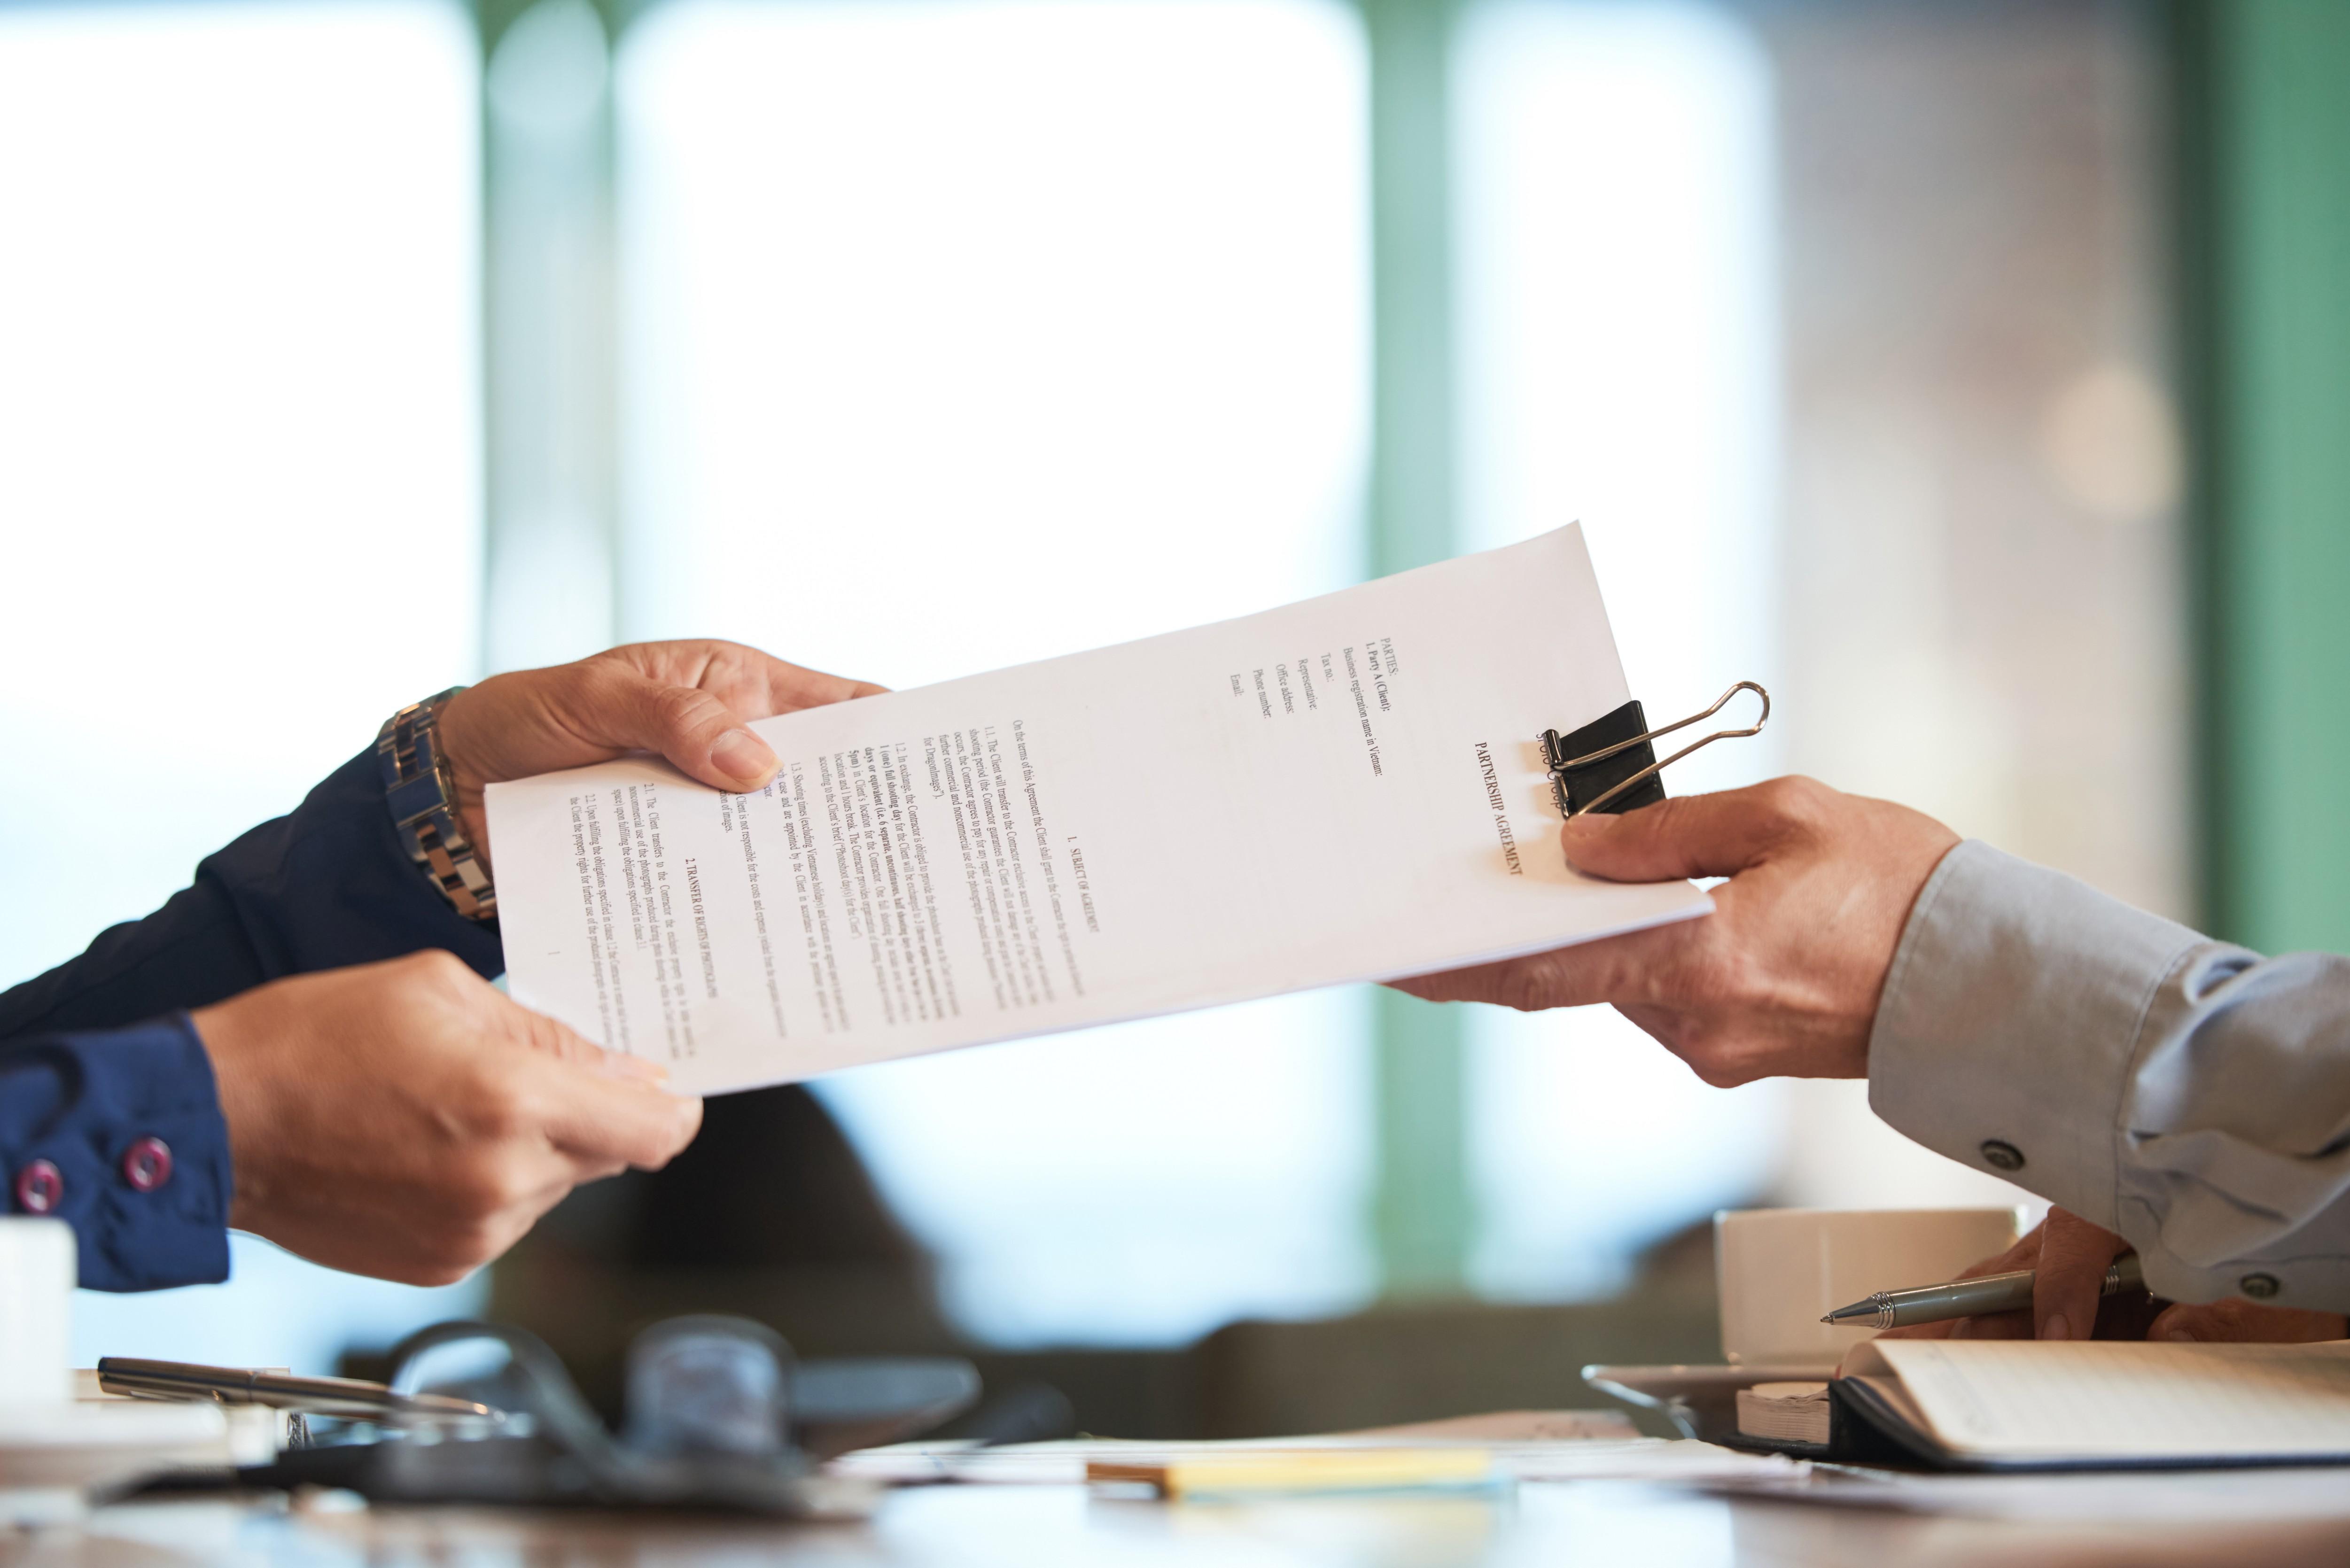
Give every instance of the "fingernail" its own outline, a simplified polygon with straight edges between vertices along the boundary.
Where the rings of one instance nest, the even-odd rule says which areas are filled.
[[[658,1062],[620,1052],[607,1051],[604,1057],[603,1068],[609,1075],[655,1083],[665,1081],[668,1076],[667,1069]]]
[[[2070,1338],[2070,1325],[2065,1314],[2059,1313],[2051,1315],[2042,1325],[2039,1337],[2044,1340],[2058,1341]]]
[[[2185,1328],[2173,1327],[2165,1331],[2162,1336],[2166,1341],[2178,1343],[2198,1343],[2198,1336]]]
[[[713,746],[710,756],[714,766],[736,779],[754,784],[764,781],[775,769],[776,763],[775,753],[761,740],[748,730],[735,730],[722,736]]]

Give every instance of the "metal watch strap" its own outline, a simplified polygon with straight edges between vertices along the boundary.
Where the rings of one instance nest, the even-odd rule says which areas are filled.
[[[401,709],[386,722],[379,734],[377,748],[389,808],[402,846],[461,916],[484,922],[496,919],[496,898],[491,877],[473,847],[457,813],[452,776],[439,744],[437,720],[442,704],[463,689],[461,685]]]

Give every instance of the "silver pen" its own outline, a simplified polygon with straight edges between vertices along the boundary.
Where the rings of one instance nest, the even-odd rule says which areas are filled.
[[[382,1384],[335,1377],[311,1377],[265,1371],[127,1357],[103,1357],[98,1363],[99,1384],[104,1392],[140,1398],[265,1406],[299,1412],[374,1421],[411,1420],[498,1419],[501,1413],[490,1407],[446,1396],[398,1393]]]
[[[2033,1305],[2035,1272],[2028,1270],[1999,1273],[1929,1286],[1878,1292],[1859,1302],[1833,1310],[1820,1320],[1823,1324],[1882,1330],[1957,1318],[2029,1309]],[[2106,1270],[2100,1293],[2101,1299],[2143,1284],[2140,1259],[2132,1252],[2118,1259]]]

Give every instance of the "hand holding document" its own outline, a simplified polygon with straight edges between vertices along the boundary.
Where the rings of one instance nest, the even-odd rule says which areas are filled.
[[[1686,882],[1622,885],[1578,877],[1563,861],[1536,732],[1586,724],[1628,696],[1579,527],[1253,616],[936,685],[783,715],[752,725],[783,762],[775,782],[750,794],[712,790],[656,760],[634,758],[495,785],[487,792],[512,994],[610,1048],[661,1061],[680,1090],[709,1094],[806,1077],[845,1066],[1346,982],[1381,980],[1526,953],[1705,913],[1711,901]]]

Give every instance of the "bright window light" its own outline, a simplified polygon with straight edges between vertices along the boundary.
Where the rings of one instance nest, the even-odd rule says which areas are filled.
[[[146,913],[187,880],[199,857],[296,803],[310,784],[369,742],[386,713],[471,673],[479,611],[477,45],[466,13],[433,0],[339,0],[334,4],[0,6],[0,524],[9,556],[0,612],[0,716],[10,763],[0,783],[0,974],[12,982],[70,956],[108,923]],[[76,1355],[135,1354],[328,1370],[346,1343],[385,1344],[417,1323],[470,1309],[478,1291],[425,1293],[328,1273],[241,1237],[232,1284],[134,1297],[79,1295]]]
[[[678,0],[625,36],[618,66],[623,303],[625,628],[632,636],[713,631],[893,686],[919,683],[1235,615],[1343,585],[1357,575],[1367,421],[1367,67],[1358,18],[1336,0],[911,0],[891,5]],[[1372,1281],[1362,1216],[1368,1160],[1360,994],[1336,992],[842,1075],[825,1085],[892,1199],[944,1261],[947,1298],[967,1328],[1003,1342],[1176,1340],[1242,1313],[1314,1313],[1357,1300]]]
[[[1696,711],[1741,677],[1772,681],[1777,420],[1772,104],[1768,61],[1738,23],[1705,6],[1497,0],[1470,12],[1455,58],[1464,518],[1467,545],[1487,548],[1578,519],[1584,523],[1631,687],[1653,722]],[[1470,1014],[1470,1142],[1482,1222],[1471,1269],[1481,1289],[1504,1296],[1585,1295],[1621,1285],[1633,1250],[1721,1203],[1741,1200],[1772,1172],[1783,1112],[1772,1084],[1725,1094],[1709,1088],[1610,1009],[1529,1016],[1482,1008]],[[1766,737],[1712,749],[1675,768],[1669,785],[1679,794],[1748,783],[1775,772],[1776,741]]]

